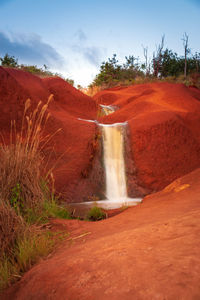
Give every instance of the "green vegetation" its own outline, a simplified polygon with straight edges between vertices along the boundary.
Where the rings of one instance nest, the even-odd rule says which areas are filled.
[[[184,74],[185,59],[183,57],[179,57],[176,53],[171,50],[167,49],[165,49],[161,54],[161,59],[159,67],[158,74],[154,71],[156,77],[157,76],[164,78],[171,76],[177,77]],[[193,55],[187,59],[187,71],[188,75],[194,73],[199,73],[200,67],[200,53],[195,53],[195,55]],[[153,62],[156,63],[156,57]]]
[[[52,237],[50,232],[42,232],[38,233],[32,228],[27,231],[21,237],[16,239],[14,247],[12,249],[12,254],[9,255],[4,253],[0,261],[0,289],[6,287],[9,283],[13,282],[18,278],[42,257],[48,255],[52,251],[54,244],[55,246],[55,241]]]
[[[125,64],[119,64],[115,53],[112,58],[108,58],[108,61],[101,64],[99,73],[98,73],[93,82],[89,87],[91,91],[95,87],[99,87],[103,89],[119,85],[127,85],[137,83],[144,83],[154,81],[161,81],[180,82],[189,85],[193,85],[200,88],[200,53],[197,52],[193,55],[188,46],[188,35],[185,33],[183,37],[184,56],[178,56],[178,54],[169,48],[164,49],[164,35],[162,38],[161,42],[157,47],[153,54],[152,58],[148,58],[148,47],[143,47],[144,55],[144,62],[141,62],[141,60],[133,55],[125,56]]]
[[[93,84],[98,86],[105,85],[105,87],[116,85],[120,82],[126,82],[124,83],[132,82],[136,77],[144,75],[138,64],[137,59],[133,56],[125,57],[126,61],[123,65],[118,64],[118,61],[115,53],[111,59],[109,58],[107,62],[103,62],[100,68],[100,72],[99,73],[96,77],[93,83]]]
[[[37,263],[40,259],[47,256],[53,250],[57,243],[68,237],[68,233],[58,232],[54,233],[49,231],[40,230],[35,227],[26,227],[25,232],[21,236],[17,238],[13,247],[11,254],[6,253],[2,254],[0,261],[0,290],[4,288],[18,279],[20,279],[24,272],[25,272],[31,268],[33,264]]]
[[[95,206],[91,208],[88,213],[86,219],[90,221],[98,221],[106,218],[106,213],[100,208],[96,206]]]
[[[59,76],[73,86],[74,86],[74,80],[68,78],[64,78],[61,74],[57,73],[54,73],[48,70],[48,68],[44,63],[43,68],[40,68],[35,65],[30,65],[18,64],[18,58],[17,60],[14,56],[10,56],[10,55],[6,53],[2,59],[0,56],[0,61],[2,66],[4,67],[8,67],[20,69],[24,71],[28,72],[41,77],[54,77]]]
[[[25,104],[25,108],[21,128],[17,130],[17,126],[14,121],[11,126],[10,139],[10,144],[1,143],[0,146],[0,288],[3,288],[21,276],[21,274],[25,271],[42,256],[46,256],[52,249],[57,240],[51,233],[44,229],[42,224],[48,222],[50,217],[69,218],[70,216],[67,210],[63,207],[59,205],[54,193],[52,169],[47,170],[44,161],[42,150],[44,144],[48,142],[51,137],[44,135],[44,127],[49,117],[47,110],[48,106],[52,99],[50,95],[47,104],[41,106],[40,102],[33,112],[27,113],[31,105],[29,98]]]
[[[8,54],[4,54],[6,55],[2,58],[0,58],[1,64],[1,65],[5,67],[7,66],[12,67],[14,68],[18,66],[18,60],[13,56],[9,56]]]
[[[130,207],[126,205],[122,205],[120,209],[122,211],[124,211]]]

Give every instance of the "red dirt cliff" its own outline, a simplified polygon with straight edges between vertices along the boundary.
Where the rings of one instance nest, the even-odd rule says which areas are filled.
[[[47,124],[46,129],[46,134],[52,134],[60,128],[63,129],[54,136],[49,145],[45,148],[44,153],[51,166],[56,163],[56,167],[54,173],[57,191],[61,193],[67,201],[80,201],[90,195],[96,187],[95,182],[90,185],[87,181],[88,174],[92,165],[96,148],[96,124],[78,120],[78,118],[95,119],[97,114],[97,107],[94,100],[77,90],[65,81],[59,77],[42,79],[24,71],[0,67],[0,109],[1,113],[0,124],[1,133],[6,141],[9,137],[11,120],[16,120],[17,126],[20,126],[24,109],[24,104],[28,97],[31,99],[32,107],[35,107],[40,100],[45,104],[50,94],[54,94],[54,101],[50,104],[49,109],[51,116]]]
[[[137,183],[149,191],[153,191],[160,190],[175,179],[191,171],[200,166],[200,91],[194,88],[187,87],[181,84],[159,83],[151,83],[124,87],[119,87],[99,92],[94,97],[97,103],[115,106],[119,108],[112,114],[101,118],[101,122],[105,123],[124,122],[128,120],[130,141],[130,149],[135,169],[129,177],[129,186],[134,183],[133,177],[137,177]]]

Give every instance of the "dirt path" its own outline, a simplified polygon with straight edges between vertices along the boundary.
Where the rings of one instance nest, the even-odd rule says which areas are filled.
[[[64,226],[70,231],[72,240],[65,241],[62,247],[50,258],[41,262],[26,273],[22,280],[10,289],[3,299],[29,300],[51,299],[60,300],[64,299],[75,300],[117,299],[180,300],[200,299],[200,256],[199,252],[200,246],[200,188],[199,184],[200,176],[200,170],[197,170],[175,182],[163,191],[146,198],[142,204],[126,210],[122,213],[112,218],[97,223],[83,222],[75,220],[71,221],[54,221],[57,225]]]

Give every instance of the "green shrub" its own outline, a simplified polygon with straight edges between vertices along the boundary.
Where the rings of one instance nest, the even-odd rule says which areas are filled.
[[[56,217],[64,219],[70,219],[70,214],[67,210],[67,209],[62,206],[58,205],[56,201],[57,200],[52,199],[52,200],[44,202],[44,211],[48,217]]]
[[[19,66],[18,64],[18,60],[13,56],[10,56],[7,52],[2,59],[0,56],[0,61],[2,66],[6,67],[10,67],[15,68]]]
[[[95,206],[93,207],[89,210],[89,211],[87,215],[87,220],[94,221],[98,221],[106,218],[106,213],[100,208],[96,206]]]

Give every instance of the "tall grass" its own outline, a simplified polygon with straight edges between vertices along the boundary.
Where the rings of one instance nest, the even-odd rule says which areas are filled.
[[[35,228],[26,228],[24,233],[16,239],[15,245],[12,249],[12,255],[5,253],[2,256],[0,260],[0,290],[11,284],[11,283],[16,281],[16,279],[20,279],[23,273],[31,268],[31,266],[37,262],[43,257],[47,256],[53,249],[57,241],[55,236],[56,235],[48,231],[44,232],[40,231],[36,232]]]
[[[52,100],[52,94],[45,105],[39,102],[33,111],[30,110],[31,102],[29,98],[26,102],[22,120],[20,127],[14,120],[11,124],[10,137],[9,143],[2,142],[0,145],[0,288],[3,288],[15,279],[20,277],[20,274],[26,270],[41,257],[49,253],[52,249],[54,243],[47,233],[40,230],[36,232],[30,224],[46,222],[49,217],[56,217],[69,218],[68,212],[57,204],[56,199],[47,183],[47,178],[53,178],[52,169],[48,169],[45,163],[42,151],[44,147],[55,134],[49,135],[45,134],[45,126],[49,118],[48,108],[49,104]]]
[[[14,245],[17,237],[21,235],[24,229],[24,221],[22,217],[17,215],[15,211],[9,205],[5,203],[0,198],[0,257],[5,253],[10,254],[11,250],[11,249]]]
[[[33,113],[27,115],[27,111],[30,106],[30,98],[26,101],[20,132],[17,132],[16,123],[12,121],[10,136],[10,143],[7,145],[3,142],[0,149],[0,184],[1,196],[6,202],[10,202],[10,206],[15,206],[15,209],[24,212],[27,208],[38,209],[41,205],[43,201],[43,197],[40,186],[41,170],[41,165],[43,165],[43,159],[41,149],[41,145],[47,140],[49,136],[43,136],[44,128],[49,116],[47,113],[47,109],[49,104],[52,99],[52,96],[50,96],[47,103],[41,107],[41,102],[39,102]],[[16,204],[15,197],[18,197]]]

